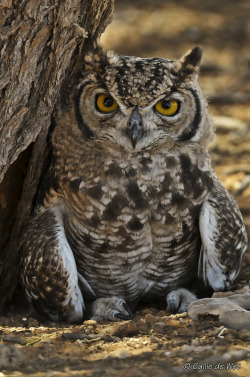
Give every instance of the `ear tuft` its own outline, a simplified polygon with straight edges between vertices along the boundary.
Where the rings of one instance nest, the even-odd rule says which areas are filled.
[[[180,63],[181,63],[181,67],[180,71],[182,78],[187,77],[187,78],[192,76],[197,73],[198,73],[202,56],[202,50],[200,47],[196,47],[191,50],[190,50],[181,58]]]
[[[199,47],[192,48],[194,49],[188,51],[181,60],[182,64],[188,66],[186,65],[191,65],[194,67],[198,67],[200,66],[200,62],[202,57],[202,49]]]

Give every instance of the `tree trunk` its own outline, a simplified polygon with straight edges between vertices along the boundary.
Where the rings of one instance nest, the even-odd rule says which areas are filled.
[[[110,22],[114,0],[64,0],[60,1],[48,0],[0,0],[0,118],[1,122],[0,133],[0,310],[12,295],[16,285],[18,269],[18,241],[22,227],[32,210],[46,155],[46,139],[51,120],[51,116],[62,86],[67,76],[73,73],[83,60],[85,43],[87,39],[97,40]]]

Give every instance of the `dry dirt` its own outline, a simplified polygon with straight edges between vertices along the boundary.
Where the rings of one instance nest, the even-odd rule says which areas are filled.
[[[203,315],[196,322],[188,318],[187,314],[172,315],[152,305],[137,312],[133,321],[99,324],[93,321],[87,321],[78,326],[60,325],[44,321],[27,308],[14,306],[0,318],[0,376],[37,376],[41,377],[82,376],[118,377],[133,376],[152,376],[156,377],[173,376],[250,376],[250,330],[234,330],[220,326],[216,317]],[[203,45],[204,55],[201,70],[201,85],[209,101],[209,106],[217,128],[217,136],[211,147],[215,169],[220,179],[227,188],[238,200],[250,239],[250,57],[250,2],[242,0],[174,1],[163,0],[149,1],[121,1],[116,1],[116,9],[114,21],[109,27],[102,41],[105,46],[122,54],[144,56],[160,56],[170,58],[180,57],[190,48],[196,45]],[[249,248],[243,263],[242,271],[234,288],[249,286],[250,268],[250,253]]]

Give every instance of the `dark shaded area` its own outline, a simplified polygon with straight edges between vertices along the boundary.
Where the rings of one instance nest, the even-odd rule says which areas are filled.
[[[1,209],[0,226],[0,232],[1,236],[0,243],[0,248],[4,248],[9,238],[11,231],[12,225],[14,221],[15,212],[20,198],[23,186],[24,178],[25,178],[32,149],[32,145],[21,153],[16,161],[11,165],[4,178],[0,185],[0,205]]]

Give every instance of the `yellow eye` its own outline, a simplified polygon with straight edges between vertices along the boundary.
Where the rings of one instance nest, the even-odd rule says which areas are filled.
[[[96,103],[98,110],[104,113],[109,113],[115,110],[118,106],[117,102],[110,96],[105,94],[101,94],[97,96]]]
[[[172,116],[176,114],[178,112],[179,108],[179,102],[176,100],[167,100],[163,99],[163,100],[158,101],[155,106],[155,109],[161,114],[167,116]]]

